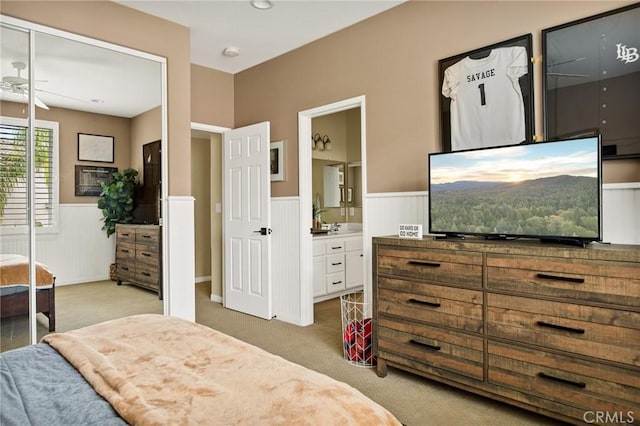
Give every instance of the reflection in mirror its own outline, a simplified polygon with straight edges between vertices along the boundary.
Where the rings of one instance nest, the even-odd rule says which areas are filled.
[[[25,105],[21,121],[5,117],[5,110],[1,108],[0,127],[0,238],[2,244],[0,251],[0,274],[8,285],[0,287],[0,351],[6,350],[30,344],[30,337],[28,311],[29,289],[29,263],[30,255],[28,245],[20,245],[8,250],[3,246],[7,236],[3,230],[8,227],[13,228],[16,239],[29,241],[29,227],[27,197],[28,182],[25,175],[27,167],[27,148],[26,141],[28,136],[26,120],[29,112],[26,106],[29,96],[28,48],[29,44],[29,33],[20,29],[3,25],[0,29],[2,68],[1,99],[10,98]],[[17,264],[20,265],[17,276],[6,275],[5,269]],[[4,58],[16,58],[8,61]]]
[[[313,134],[326,135],[331,141],[331,149],[318,149],[315,142],[312,151],[312,189],[315,201],[323,211],[321,215],[323,223],[362,223],[362,186],[360,108],[342,111],[314,118],[312,122],[312,128]]]
[[[33,177],[36,181],[36,245],[37,261],[47,266],[55,276],[56,309],[58,313],[55,330],[62,331],[136,313],[162,313],[163,305],[157,293],[132,285],[117,285],[112,279],[110,265],[116,262],[116,235],[109,237],[102,228],[102,213],[97,207],[98,198],[93,191],[77,191],[78,187],[100,188],[98,174],[89,172],[98,168],[114,167],[121,171],[130,167],[137,171],[140,184],[145,181],[143,161],[143,145],[161,140],[164,119],[161,104],[163,97],[163,63],[149,55],[71,35],[63,37],[58,30],[56,35],[34,31],[34,91],[36,99],[36,155],[49,166],[37,167]],[[11,62],[29,63],[28,51],[19,51],[16,37],[3,27],[1,56],[3,88],[0,98],[2,119],[24,120],[29,110],[26,98],[18,98],[8,90],[5,78],[16,74]],[[29,239],[20,228],[9,223],[4,214],[0,224],[0,253],[28,253]],[[107,137],[101,139],[114,142],[98,146],[87,156],[79,157],[78,137],[79,133]],[[5,328],[22,316],[2,317],[2,350],[24,345],[17,334],[4,333]],[[37,314],[38,338],[49,332],[47,316]],[[81,181],[77,181],[75,170],[77,166],[87,170]],[[160,191],[154,186],[154,197]],[[135,265],[135,258],[126,259]],[[50,134],[39,130],[50,129]]]

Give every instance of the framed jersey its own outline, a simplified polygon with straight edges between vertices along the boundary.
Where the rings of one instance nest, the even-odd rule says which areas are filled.
[[[443,59],[439,61],[439,77],[442,148],[443,152],[532,142],[534,133],[533,124],[533,69],[531,49],[532,34],[522,36]]]

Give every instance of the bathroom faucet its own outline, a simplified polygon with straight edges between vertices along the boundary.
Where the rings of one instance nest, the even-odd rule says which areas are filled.
[[[332,224],[331,229],[332,232],[338,232],[340,228],[341,225],[338,223],[336,222]]]

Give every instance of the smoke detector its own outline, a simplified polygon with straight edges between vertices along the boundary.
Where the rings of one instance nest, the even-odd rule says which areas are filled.
[[[232,46],[225,48],[222,53],[224,56],[229,57],[236,57],[240,55],[240,51],[237,47],[233,47]]]

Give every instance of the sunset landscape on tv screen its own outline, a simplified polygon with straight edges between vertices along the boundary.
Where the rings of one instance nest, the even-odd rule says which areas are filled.
[[[435,154],[429,155],[430,232],[437,234],[468,234],[587,239],[595,240],[600,237],[599,212],[600,203],[599,158],[599,139],[594,137],[580,139],[508,146],[504,147]]]

